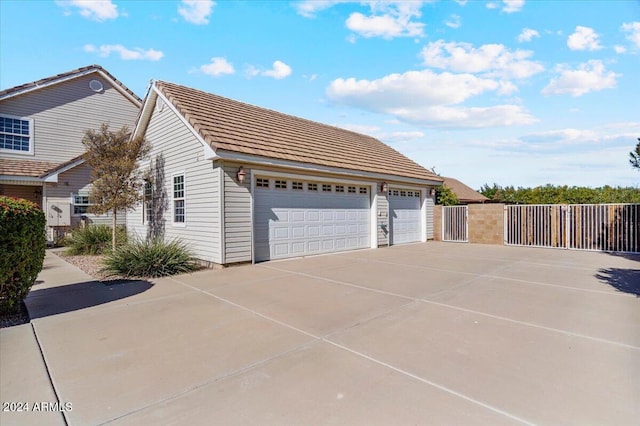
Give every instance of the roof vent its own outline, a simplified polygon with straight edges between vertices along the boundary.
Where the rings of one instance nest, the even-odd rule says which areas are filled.
[[[157,99],[155,107],[157,112],[162,112],[164,108],[164,102],[161,98]]]
[[[103,83],[98,80],[94,79],[89,82],[89,86],[92,91],[97,92],[102,92],[104,88]]]

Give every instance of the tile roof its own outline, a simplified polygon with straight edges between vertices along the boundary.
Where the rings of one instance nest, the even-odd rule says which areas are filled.
[[[215,150],[222,150],[296,162],[436,181],[442,181],[439,177],[375,138],[336,127],[319,123],[251,105],[194,89],[167,82],[157,81],[155,86],[176,108],[199,134]]]
[[[467,203],[475,203],[488,201],[489,199],[458,180],[453,178],[447,177],[443,177],[444,181],[444,185],[448,187],[455,193],[458,198],[460,202]]]
[[[56,163],[41,161],[7,159],[0,159],[0,175],[17,176],[32,177],[37,178],[60,166],[60,164]]]
[[[94,64],[69,71],[28,83],[2,90],[0,90],[0,99],[18,92],[34,90],[41,86],[53,83],[57,80],[63,80],[67,78],[72,77],[77,74],[87,73],[93,71],[99,71],[103,73],[141,104],[142,100],[133,92],[100,65]]]

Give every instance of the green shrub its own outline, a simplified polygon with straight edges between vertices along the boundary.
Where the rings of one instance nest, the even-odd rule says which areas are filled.
[[[66,253],[70,255],[94,255],[106,253],[111,248],[112,238],[112,228],[107,225],[90,225],[83,228],[79,228],[73,231],[71,235],[66,242],[67,248]],[[117,240],[119,244],[125,244],[127,240],[126,228],[122,227],[117,227]]]
[[[45,215],[37,205],[27,200],[0,196],[0,313],[12,313],[20,310],[20,304],[29,292],[43,266],[46,246],[45,228],[46,224]]]
[[[144,241],[135,241],[118,247],[115,251],[108,253],[104,261],[105,266],[102,271],[109,276],[142,277],[160,277],[195,271],[199,266],[184,243],[176,240],[167,242],[157,239],[151,239]]]

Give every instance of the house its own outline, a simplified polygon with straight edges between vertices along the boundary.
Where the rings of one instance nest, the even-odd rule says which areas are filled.
[[[141,166],[146,174],[145,199],[126,219],[128,233],[142,237],[178,238],[187,243],[197,258],[210,264],[230,264],[238,262],[252,262],[363,248],[376,248],[383,245],[425,241],[433,235],[433,204],[436,185],[441,185],[442,179],[375,138],[240,102],[168,82],[156,81],[150,86],[133,136],[144,136],[152,146],[150,157]]]
[[[28,199],[40,205],[46,213],[49,239],[54,239],[56,232],[75,226],[84,218],[89,220],[111,222],[106,215],[101,217],[88,214],[90,182],[90,171],[81,157],[85,149],[81,141],[88,129],[97,129],[106,121],[114,131],[125,125],[132,129],[141,107],[141,99],[103,68],[97,65],[92,65],[0,91],[0,194]]]
[[[456,179],[448,177],[443,177],[444,181],[444,186],[449,187],[457,197],[461,205],[462,204],[466,204],[483,203],[489,201],[489,199],[483,195],[474,190],[460,181]]]

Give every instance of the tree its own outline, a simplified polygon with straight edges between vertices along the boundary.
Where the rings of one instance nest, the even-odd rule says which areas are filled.
[[[88,130],[82,142],[87,150],[84,156],[87,165],[91,168],[92,186],[89,197],[92,203],[89,210],[91,213],[101,214],[112,212],[113,227],[112,234],[112,249],[116,249],[116,227],[118,211],[126,211],[131,209],[141,198],[142,181],[137,170],[137,162],[148,154],[150,150],[150,146],[144,138],[132,138],[128,128],[124,127],[116,132],[109,131],[108,124],[102,124],[99,131]]]
[[[440,205],[449,206],[460,204],[458,198],[454,192],[447,186],[442,185],[436,187],[436,204]]]
[[[636,168],[636,169],[640,170],[640,138],[638,138],[639,143],[637,144],[635,148],[635,152],[633,152],[633,151],[629,153],[630,157],[629,161],[632,167]]]

